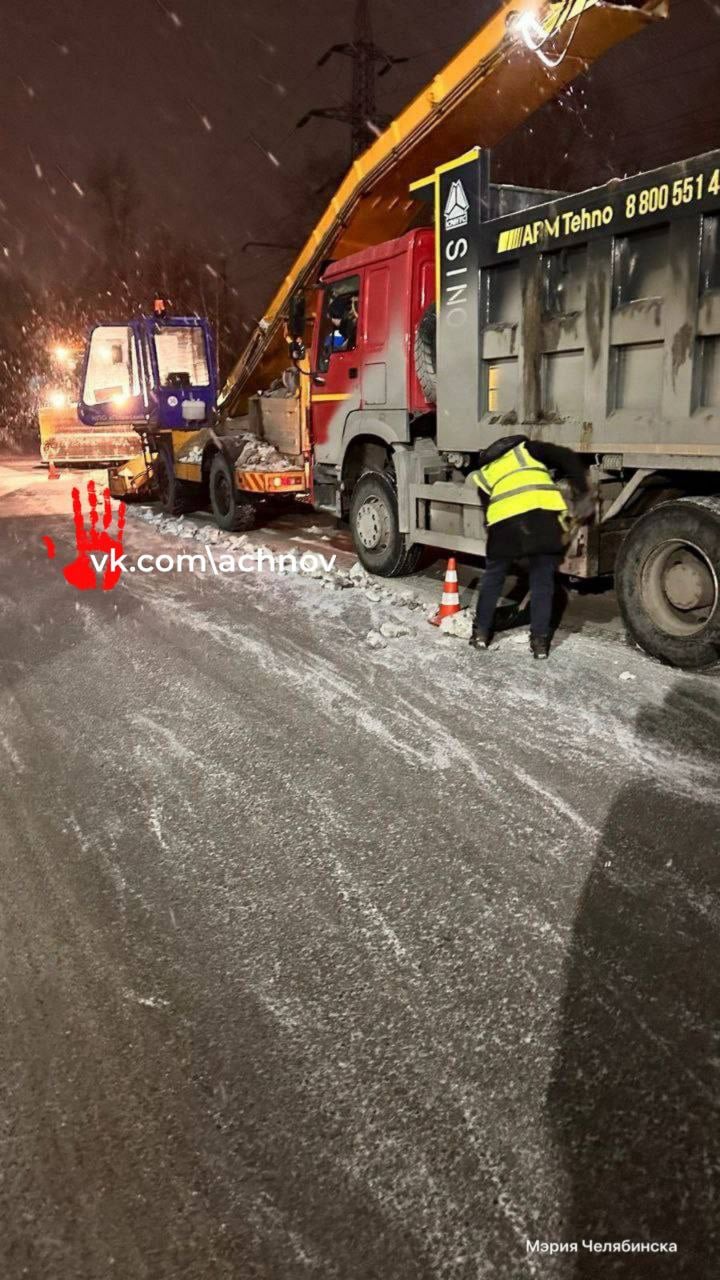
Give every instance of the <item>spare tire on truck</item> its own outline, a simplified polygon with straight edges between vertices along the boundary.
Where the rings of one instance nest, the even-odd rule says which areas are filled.
[[[620,546],[615,569],[615,584],[622,617],[631,638],[649,654],[671,665],[688,669],[698,669],[720,662],[720,497],[684,498],[659,505],[637,520]]]
[[[437,395],[436,352],[436,306],[433,302],[426,309],[418,324],[415,336],[414,350],[416,375],[426,399],[429,403],[436,404]]]

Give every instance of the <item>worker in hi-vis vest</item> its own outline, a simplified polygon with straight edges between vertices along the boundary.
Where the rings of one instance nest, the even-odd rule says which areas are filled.
[[[467,479],[478,486],[485,511],[487,529],[486,570],[481,584],[470,643],[475,648],[487,648],[491,639],[495,609],[512,562],[528,561],[531,604],[530,646],[534,658],[547,658],[549,654],[556,572],[567,546],[570,515],[566,501],[552,474],[559,474],[568,480],[573,491],[573,517],[581,521],[591,519],[594,512],[594,499],[589,491],[585,468],[579,456],[570,449],[516,435],[497,440],[479,455],[480,466]]]

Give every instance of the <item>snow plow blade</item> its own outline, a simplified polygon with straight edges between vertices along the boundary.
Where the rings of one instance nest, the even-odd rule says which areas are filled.
[[[86,463],[97,466],[127,461],[138,450],[138,437],[132,426],[121,426],[106,430],[85,427],[72,410],[59,411],[51,408],[41,408],[39,412],[40,440],[40,454],[43,461],[48,463],[53,462],[57,465]]]

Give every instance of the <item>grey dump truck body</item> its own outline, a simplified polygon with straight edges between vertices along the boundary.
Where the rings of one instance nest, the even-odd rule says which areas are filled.
[[[585,456],[598,492],[598,518],[592,529],[582,529],[569,550],[564,569],[583,578],[615,571],[620,605],[632,636],[655,656],[686,666],[704,666],[720,657],[720,234],[720,152],[716,152],[490,219],[482,155],[468,157],[434,175],[438,269],[436,429],[434,439],[396,453],[399,517],[407,542],[443,546],[483,554],[484,528],[476,490],[465,479],[480,450],[502,435],[519,433],[569,446]]]

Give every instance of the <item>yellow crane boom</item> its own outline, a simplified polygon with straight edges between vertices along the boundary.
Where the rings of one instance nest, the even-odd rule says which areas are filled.
[[[563,0],[538,4],[536,0],[507,0],[434,79],[394,120],[380,137],[355,161],[311,233],[232,370],[218,400],[224,417],[235,413],[248,394],[269,382],[288,361],[281,320],[294,290],[312,284],[324,259],[344,256],[405,232],[417,217],[418,201],[408,191],[412,181],[432,171],[443,160],[465,152],[472,146],[493,147],[540,106],[554,96],[611,47],[667,13],[667,0],[646,0],[620,5],[598,0]]]

